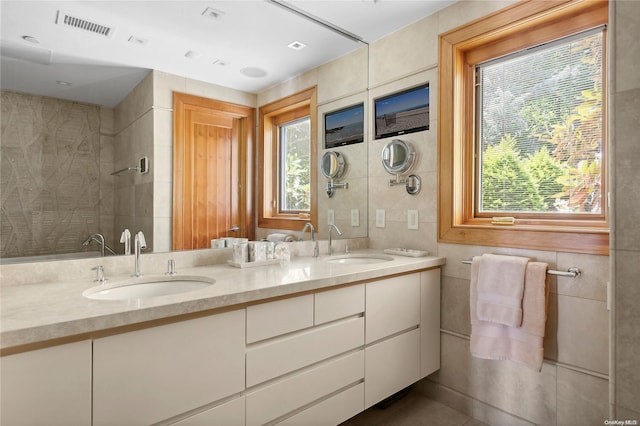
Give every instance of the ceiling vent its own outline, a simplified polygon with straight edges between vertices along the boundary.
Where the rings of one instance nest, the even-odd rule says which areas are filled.
[[[72,15],[62,11],[58,11],[56,20],[56,24],[88,32],[102,37],[111,38],[115,32],[115,28],[97,23],[81,18]]]

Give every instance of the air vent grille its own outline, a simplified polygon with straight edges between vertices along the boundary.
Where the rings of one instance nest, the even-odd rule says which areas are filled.
[[[74,28],[95,34],[103,37],[110,38],[113,34],[115,28],[100,24],[68,14],[60,10],[56,20],[56,24]]]

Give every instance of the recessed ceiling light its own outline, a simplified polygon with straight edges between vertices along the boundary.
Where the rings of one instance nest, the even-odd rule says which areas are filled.
[[[128,42],[137,45],[146,45],[148,42],[148,40],[138,37],[134,35],[131,35],[128,40]]]
[[[248,77],[255,78],[259,78],[263,77],[267,75],[266,71],[260,68],[256,67],[247,67],[240,70],[240,72],[244,75]]]
[[[189,50],[191,51],[186,52],[184,56],[190,59],[197,59],[201,57],[203,55],[199,52]]]
[[[60,85],[61,86],[65,86],[67,87],[72,85],[72,83],[71,82],[63,81],[58,80],[57,82],[56,80],[56,84]]]
[[[22,39],[28,42],[36,44],[39,44],[40,42],[38,39],[32,36],[25,35],[21,37],[23,38]]]
[[[202,13],[202,15],[213,19],[218,19],[222,18],[225,14],[224,12],[208,7]]]
[[[214,61],[213,60],[212,64],[217,66],[224,67],[229,65],[230,63],[226,61],[218,59]]]
[[[298,41],[294,41],[287,46],[290,48],[296,50],[300,50],[306,47],[306,44],[303,43]]]

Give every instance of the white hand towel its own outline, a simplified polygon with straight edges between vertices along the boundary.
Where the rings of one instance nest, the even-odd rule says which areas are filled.
[[[472,267],[470,294],[470,314],[472,328],[470,342],[471,353],[474,357],[487,359],[502,360],[509,360],[526,365],[538,371],[542,368],[544,350],[543,346],[549,290],[546,273],[548,265],[542,262],[529,262],[526,269],[525,288],[523,298],[523,318],[521,327],[512,327],[500,324],[482,321],[478,318],[476,307],[478,292],[478,273],[479,261],[474,260]]]
[[[522,324],[522,301],[524,290],[525,273],[529,259],[524,257],[486,254],[480,256],[478,274],[478,291],[477,312],[479,320],[518,327]]]

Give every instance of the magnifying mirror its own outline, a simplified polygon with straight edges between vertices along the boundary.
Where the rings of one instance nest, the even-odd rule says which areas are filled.
[[[410,170],[413,165],[415,156],[415,152],[409,144],[399,139],[394,139],[385,145],[382,152],[382,162],[385,169],[388,173],[395,174],[401,174]]]
[[[322,160],[321,167],[323,175],[328,179],[333,179],[340,178],[344,172],[345,166],[345,161],[344,157],[340,152],[334,151],[328,151],[323,155]]]
[[[389,186],[405,185],[407,191],[410,195],[414,195],[420,192],[421,186],[421,180],[419,176],[412,174],[405,179],[401,178],[401,175],[410,171],[414,164],[416,153],[411,145],[399,139],[394,139],[385,145],[382,152],[382,162],[383,166],[388,173],[395,175],[395,180],[389,180]]]
[[[329,198],[333,196],[336,188],[341,188],[345,189],[349,187],[347,182],[339,184],[334,183],[334,179],[340,178],[344,174],[346,161],[344,157],[340,152],[334,151],[326,151],[322,158],[321,169],[323,174],[328,180],[326,192]]]

